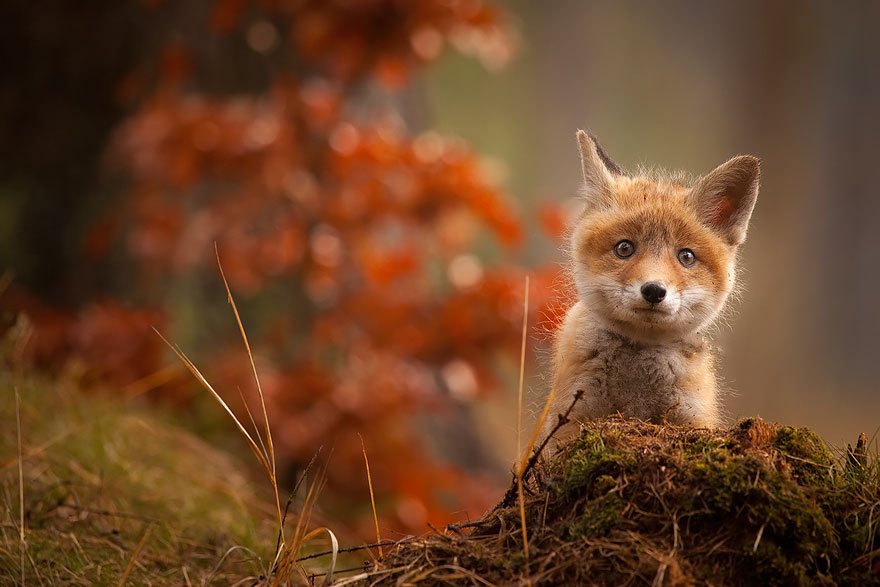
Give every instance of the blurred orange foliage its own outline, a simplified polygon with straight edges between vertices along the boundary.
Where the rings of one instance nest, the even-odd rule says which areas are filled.
[[[461,518],[463,509],[476,516],[496,499],[484,474],[461,470],[426,447],[424,425],[437,420],[463,441],[480,439],[464,414],[474,398],[500,387],[497,360],[500,352],[518,361],[525,270],[506,264],[487,264],[474,250],[478,241],[495,243],[505,258],[523,241],[523,229],[509,199],[486,175],[479,160],[459,140],[428,132],[409,134],[390,92],[406,86],[416,68],[436,58],[447,44],[475,56],[490,67],[502,65],[512,54],[514,37],[497,7],[478,0],[291,0],[217,0],[204,26],[215,35],[240,35],[256,52],[275,55],[276,73],[265,91],[238,95],[210,94],[193,81],[200,62],[180,41],[170,42],[156,58],[155,79],[151,89],[142,70],[131,73],[119,93],[129,99],[143,86],[135,111],[117,131],[108,159],[127,176],[130,188],[122,206],[97,223],[85,247],[99,257],[118,234],[144,292],[174,288],[175,277],[213,269],[215,242],[234,294],[252,302],[272,291],[290,291],[287,304],[274,297],[270,312],[243,316],[258,355],[273,358],[258,363],[281,458],[294,467],[306,463],[322,443],[335,446],[326,498],[337,513],[370,535],[367,488],[357,431],[366,439],[381,513],[388,527],[421,533],[427,520],[439,524]],[[89,377],[124,385],[161,369],[164,354],[148,326],[161,324],[162,316],[109,301],[65,318],[57,342],[32,350],[37,356],[76,355],[89,367]],[[253,393],[249,366],[237,340],[217,340],[213,365],[216,387]],[[556,270],[532,270],[531,323],[555,317],[549,294]],[[552,233],[561,231],[559,216],[547,210],[542,217]]]

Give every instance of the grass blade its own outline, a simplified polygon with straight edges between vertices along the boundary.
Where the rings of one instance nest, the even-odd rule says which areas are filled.
[[[134,551],[122,575],[117,583],[117,587],[121,587],[126,584],[126,582],[134,566],[137,559],[144,547],[152,529],[152,525],[148,525],[142,537]]]
[[[256,423],[252,413],[242,391],[238,388],[239,395],[250,421],[260,446],[264,454],[266,454],[266,447],[264,443],[258,427]]]
[[[261,464],[274,480],[271,467],[259,447],[250,434],[237,417],[228,405],[219,394],[196,367],[183,352],[169,342],[157,329],[153,328],[154,331],[178,357],[202,385],[222,407],[233,420],[241,433],[246,439],[250,447]]]
[[[522,332],[521,355],[521,361],[519,373],[517,416],[516,459],[519,459],[521,455],[521,433],[522,411],[523,392],[524,376],[524,369],[527,335],[528,306],[529,298],[529,276],[527,275],[525,281],[525,289]]]
[[[361,441],[367,476],[372,509],[376,533],[376,542],[381,544],[381,539],[375,502],[370,470],[368,459],[363,438],[359,433],[358,435]],[[383,550],[381,546],[378,546],[379,558],[382,559],[384,558]]]
[[[522,404],[524,377],[524,367],[527,337],[528,319],[529,284],[529,276],[527,275],[525,281],[525,289],[523,315],[522,340],[521,345],[521,359],[519,375],[517,417],[517,458],[519,458],[521,453],[521,438]],[[525,508],[522,481],[522,475],[524,471],[524,466],[517,467],[517,478],[518,496],[524,555],[527,566],[529,559],[529,551],[525,512]]]
[[[271,471],[270,475],[274,489],[278,519],[281,524],[282,514],[279,494],[276,479],[276,465],[274,448],[264,396],[250,345],[233,296],[221,264],[218,248],[215,242],[215,254],[222,279],[228,296],[228,300],[232,307],[250,362],[256,385],[262,413],[268,451],[264,454],[264,459],[271,464]]]
[[[19,482],[20,514],[19,526],[20,548],[20,561],[21,583],[23,587],[25,584],[25,552],[26,548],[25,525],[24,500],[23,465],[23,459],[20,408],[20,396],[17,386],[15,392],[16,406],[17,451]]]
[[[334,533],[328,527],[321,527],[313,530],[306,534],[303,538],[303,542],[311,539],[323,532],[327,533],[331,541],[331,561],[321,585],[327,585],[332,579],[337,562],[337,558],[339,551],[339,545],[338,540]]]

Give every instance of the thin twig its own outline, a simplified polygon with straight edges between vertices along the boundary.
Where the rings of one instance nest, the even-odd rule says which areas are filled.
[[[370,549],[385,546],[396,546],[404,544],[408,544],[417,541],[417,538],[407,538],[398,541],[386,540],[379,542],[360,546],[356,546],[338,549],[337,553],[347,553]],[[332,551],[324,551],[303,556],[296,559],[296,562],[299,562],[332,554]]]
[[[452,523],[446,525],[446,529],[453,531],[461,535],[464,535],[462,531],[463,528],[483,527],[489,524],[494,518],[494,517],[487,516],[479,520],[460,523]]]
[[[558,420],[554,427],[548,435],[534,451],[522,469],[522,473],[514,478],[514,482],[504,495],[504,497],[495,510],[512,505],[517,496],[518,489],[516,479],[525,479],[527,475],[535,465],[540,455],[546,447],[550,440],[557,431],[569,421],[569,415],[578,401],[584,396],[584,390],[577,390],[571,403],[565,412],[558,415]]]
[[[287,499],[278,533],[276,544],[276,560],[279,555],[282,546],[286,520],[291,506],[295,496],[323,449],[323,444],[315,453],[290,492]]]

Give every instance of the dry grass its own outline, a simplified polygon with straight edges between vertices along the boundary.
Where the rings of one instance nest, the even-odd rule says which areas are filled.
[[[10,424],[0,428],[0,502],[5,512],[0,524],[0,584],[56,585],[133,584],[229,584],[262,574],[257,558],[240,554],[221,560],[225,551],[235,544],[257,552],[272,541],[271,500],[242,473],[247,467],[192,435],[164,422],[165,417],[154,408],[147,412],[102,395],[86,394],[62,381],[0,374],[0,396],[12,399],[15,386],[21,392],[20,427],[15,427],[15,401],[0,402],[0,420]],[[18,430],[21,434],[21,458],[17,458]]]
[[[516,460],[522,459],[521,435],[524,371],[528,323],[529,279],[526,275],[524,302],[520,364],[518,388],[517,417]],[[525,514],[525,503],[522,484],[522,477],[525,469],[520,465],[516,470],[516,484],[518,491],[520,510],[520,518],[524,557],[528,564],[529,554],[527,524]]]
[[[299,564],[299,558],[306,544],[320,535],[326,534],[330,539],[330,565],[323,574],[322,584],[327,584],[332,580],[338,556],[339,546],[337,537],[331,529],[324,527],[310,529],[311,516],[325,479],[322,471],[311,483],[302,506],[297,513],[295,526],[292,533],[288,536],[287,518],[297,487],[291,494],[283,511],[282,510],[277,476],[276,459],[270,424],[260,380],[246,332],[215,247],[218,268],[251,366],[262,416],[262,433],[257,425],[244,396],[241,399],[252,427],[252,433],[191,360],[177,347],[169,342],[160,332],[156,332],[178,357],[233,421],[267,475],[269,483],[274,494],[277,518],[277,538],[274,556],[267,570],[260,575],[259,582],[268,585],[286,585],[298,579],[303,585],[312,583],[313,576]],[[372,499],[372,483],[370,479],[370,490]],[[369,466],[367,461],[367,473],[369,477]],[[378,538],[378,521],[376,526]]]
[[[363,439],[363,437],[359,434],[364,458],[372,511],[376,535],[376,542],[380,559],[384,558],[384,553],[381,544],[382,542],[373,488],[372,477],[370,472],[369,461]]]
[[[25,576],[26,530],[25,522],[24,489],[23,459],[21,427],[20,404],[20,394],[16,386],[15,392],[16,439],[17,443],[17,457],[19,484],[19,536],[21,584],[25,585]]]

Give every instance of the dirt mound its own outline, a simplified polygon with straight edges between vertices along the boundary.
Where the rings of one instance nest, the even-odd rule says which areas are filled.
[[[509,498],[484,518],[399,546],[365,584],[532,584],[536,585],[619,584],[687,585],[699,584],[780,585],[880,585],[880,484],[877,465],[867,463],[863,445],[842,464],[836,462],[821,439],[809,430],[768,424],[759,419],[746,420],[728,431],[699,430],[610,419],[592,424],[578,438],[532,468],[524,479],[526,528],[529,540],[529,558],[524,555],[518,502]]]

